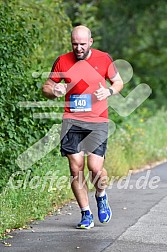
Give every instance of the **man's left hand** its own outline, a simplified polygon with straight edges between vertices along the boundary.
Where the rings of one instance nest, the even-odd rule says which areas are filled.
[[[111,94],[108,88],[105,88],[99,81],[99,89],[97,89],[94,93],[94,95],[98,98],[96,99],[100,101],[105,99],[111,95]]]

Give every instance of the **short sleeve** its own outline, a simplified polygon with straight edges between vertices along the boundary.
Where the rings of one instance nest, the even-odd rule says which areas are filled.
[[[110,80],[111,79],[115,77],[117,73],[118,72],[116,67],[112,58],[108,53],[107,56],[107,63],[108,67],[107,74],[106,78]]]
[[[52,67],[51,74],[50,72],[49,78],[55,82],[57,83],[61,81],[62,80],[61,73],[60,58],[59,56],[54,63]]]

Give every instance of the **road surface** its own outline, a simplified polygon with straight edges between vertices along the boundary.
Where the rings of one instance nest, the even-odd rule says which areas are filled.
[[[12,246],[6,246],[1,241],[0,246],[0,252],[85,252],[89,251],[94,252],[161,252],[167,252],[167,163],[163,163],[153,168],[142,171],[134,174],[129,174],[126,178],[111,183],[110,187],[107,191],[110,200],[110,204],[113,212],[113,216],[109,224],[102,224],[98,221],[96,204],[93,191],[89,195],[91,208],[94,215],[95,223],[95,227],[90,230],[79,230],[75,228],[76,224],[80,221],[80,211],[75,201],[73,201],[63,207],[58,214],[46,217],[44,221],[39,221],[32,224],[30,229],[24,230],[17,230],[12,233],[13,238],[4,241]]]

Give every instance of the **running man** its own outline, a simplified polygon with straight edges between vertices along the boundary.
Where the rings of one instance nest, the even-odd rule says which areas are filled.
[[[107,98],[120,92],[123,87],[123,82],[113,63],[112,59],[108,53],[92,48],[93,41],[90,29],[85,26],[80,25],[75,27],[71,33],[71,39],[72,51],[62,55],[57,58],[53,66],[49,77],[42,89],[44,94],[47,98],[52,99],[65,95],[65,105],[63,117],[61,136],[61,155],[67,157],[69,162],[69,167],[72,179],[71,187],[81,210],[81,220],[76,228],[89,229],[94,227],[93,215],[89,206],[88,191],[86,183],[84,184],[85,179],[84,174],[85,160],[87,160],[87,166],[89,170],[90,178],[96,189],[95,196],[97,202],[99,222],[103,223],[107,223],[111,220],[112,213],[105,189],[107,185],[106,183],[107,173],[103,166],[107,146],[108,130],[108,119]],[[107,87],[106,82],[107,78],[111,84],[111,87]],[[82,186],[79,184],[83,182]]]

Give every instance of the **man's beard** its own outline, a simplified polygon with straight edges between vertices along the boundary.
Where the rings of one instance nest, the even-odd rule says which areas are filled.
[[[76,55],[77,60],[83,60],[88,56],[90,49],[89,47],[86,52],[83,52],[85,53],[81,56],[77,55],[77,54],[74,50],[75,57]]]

